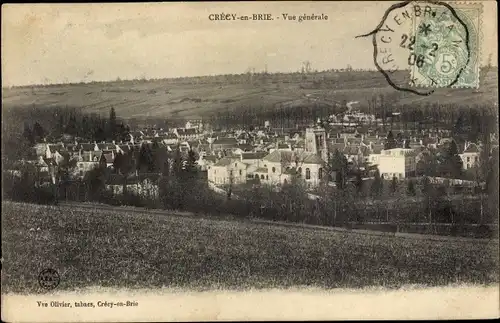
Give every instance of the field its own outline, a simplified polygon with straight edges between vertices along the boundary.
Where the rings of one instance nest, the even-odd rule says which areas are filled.
[[[43,268],[54,268],[61,274],[61,282],[58,288],[64,290],[97,286],[123,288],[145,288],[174,287],[197,290],[216,289],[279,288],[305,286],[324,288],[358,288],[370,286],[398,287],[409,285],[441,286],[458,283],[489,284],[498,282],[498,242],[472,241],[431,241],[393,237],[374,236],[286,227],[237,221],[216,220],[205,218],[189,218],[110,211],[95,212],[81,209],[3,202],[2,223],[3,262],[2,285],[4,292],[41,292],[36,277]]]
[[[311,105],[321,102],[330,105],[340,104],[344,100],[348,101],[355,100],[363,107],[374,95],[385,94],[394,97],[396,106],[431,103],[468,105],[492,105],[498,102],[497,86],[498,80],[498,71],[494,69],[481,74],[480,90],[468,89],[440,89],[428,97],[421,96],[394,90],[379,72],[359,71],[347,73],[335,72],[324,72],[303,76],[299,74],[274,74],[265,79],[262,75],[249,82],[246,75],[240,76],[192,78],[179,80],[123,81],[97,83],[23,87],[2,90],[2,103],[4,108],[42,106],[74,107],[87,112],[108,114],[110,107],[114,107],[118,116],[125,118],[162,117],[197,117],[209,115],[216,111],[235,111],[243,107],[262,107],[269,109],[278,106]],[[402,71],[394,78],[404,80],[408,72]]]

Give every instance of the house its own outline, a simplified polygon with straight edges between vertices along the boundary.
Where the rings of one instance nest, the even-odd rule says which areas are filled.
[[[465,142],[463,152],[459,154],[463,164],[463,169],[469,169],[474,167],[478,165],[479,161],[480,152],[480,148],[474,143]]]
[[[83,177],[88,172],[96,167],[100,165],[102,154],[102,152],[98,151],[82,151],[76,159],[77,163],[76,164],[76,168],[77,176]]]
[[[243,152],[240,156],[240,160],[244,163],[250,165],[255,165],[260,166],[261,163],[262,165],[262,159],[269,154],[266,152]]]
[[[385,179],[391,179],[394,177],[401,179],[414,176],[416,175],[416,156],[415,152],[411,149],[399,148],[393,148],[395,149],[382,150],[380,155],[378,159],[378,167],[381,177]]]
[[[45,158],[49,159],[53,159],[58,165],[64,158],[61,152],[65,151],[65,149],[63,145],[59,144],[55,145],[50,145],[50,144],[46,146]]]
[[[384,149],[383,144],[371,144],[370,147],[370,152],[368,157],[368,161],[370,165],[378,165],[379,163],[379,158],[383,149]]]
[[[112,150],[116,150],[116,146],[114,142],[110,143],[106,143],[105,142],[97,144],[96,144],[99,151],[105,151]]]
[[[101,155],[101,158],[103,158],[105,163],[106,163],[106,167],[110,167],[113,166],[113,163],[116,156],[116,152],[115,154],[114,150],[104,150]]]
[[[127,192],[139,195],[143,197],[148,197],[153,199],[158,198],[159,194],[159,187],[158,183],[160,175],[155,173],[144,173],[142,174],[137,174],[133,176],[127,177],[126,182],[126,188]],[[106,189],[116,195],[123,194],[124,178],[123,176],[116,174],[111,174],[107,177],[105,185]]]
[[[238,147],[238,142],[236,138],[230,137],[222,137],[214,140],[211,146],[212,151],[217,150],[227,150]]]
[[[202,131],[203,129],[203,123],[201,119],[190,119],[192,120],[188,120],[185,125],[185,129],[197,129],[198,131]]]
[[[208,167],[213,166],[217,161],[217,156],[213,155],[200,155],[198,160],[197,163],[197,164],[201,171],[207,171],[208,169]]]
[[[208,166],[208,181],[214,184],[218,185],[241,184],[246,183],[247,173],[247,164],[241,162],[238,158],[224,157],[212,166]]]
[[[313,187],[318,186],[323,175],[323,160],[316,154],[305,152],[300,152],[300,153],[289,151],[276,150],[262,158],[262,168],[267,169],[268,173],[269,183],[274,185],[285,184],[291,180],[291,175],[290,170],[295,167],[297,177],[305,181],[306,185],[309,187]]]
[[[251,138],[249,134],[246,132],[242,132],[236,138],[239,144],[247,144],[249,143]]]
[[[99,151],[99,147],[98,147],[96,142],[92,143],[83,143],[79,144],[79,146],[80,150],[87,151]]]
[[[173,133],[180,139],[178,140],[186,141],[195,140],[200,138],[201,136],[200,132],[195,128],[188,128],[190,129],[182,128],[174,128]]]
[[[175,145],[179,142],[179,138],[176,133],[167,133],[167,134],[160,137],[164,144],[165,143],[167,145]]]
[[[347,146],[344,148],[342,152],[347,159],[347,160],[349,163],[358,164],[362,158],[359,146],[354,145],[352,146]]]
[[[278,143],[277,145],[277,149],[279,150],[288,151],[292,151],[292,146],[290,144],[286,143]]]

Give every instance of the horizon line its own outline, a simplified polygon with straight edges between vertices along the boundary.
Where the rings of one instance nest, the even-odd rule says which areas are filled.
[[[30,87],[39,87],[63,85],[76,85],[100,83],[127,82],[139,81],[142,82],[157,81],[170,80],[189,79],[204,78],[228,76],[260,75],[295,74],[301,74],[308,75],[332,72],[340,73],[351,72],[379,72],[377,68],[369,69],[360,68],[360,69],[353,68],[349,69],[347,68],[334,68],[330,69],[306,72],[297,71],[293,72],[279,72],[281,71],[272,72],[264,71],[249,73],[250,72],[223,74],[204,74],[192,76],[178,76],[174,77],[152,78],[136,77],[138,78],[124,78],[116,77],[115,79],[101,80],[96,80],[68,82],[40,83],[25,84],[4,86],[2,84],[2,89],[8,89]],[[499,67],[495,65],[486,66],[479,66],[480,69],[485,68],[492,68],[496,69]],[[398,69],[394,71],[407,71],[410,69]]]

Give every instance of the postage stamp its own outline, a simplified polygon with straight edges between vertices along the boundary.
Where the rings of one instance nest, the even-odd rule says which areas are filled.
[[[389,84],[397,90],[425,96],[432,94],[436,88],[454,88],[458,87],[477,88],[479,84],[479,75],[482,3],[449,3],[423,0],[425,1],[406,1],[392,5],[387,9],[378,26],[372,32],[356,37],[365,37],[372,36],[374,51],[374,63],[379,72],[383,74]],[[410,71],[405,78],[401,78],[398,72],[404,70]]]
[[[444,3],[430,3],[425,6],[423,14],[413,16],[413,28],[412,33],[414,40],[414,51],[410,54],[408,63],[411,67],[411,78],[410,85],[418,87],[459,87],[475,88],[479,87],[479,61],[481,32],[480,31],[480,23],[482,8],[481,3],[462,3],[448,5]]]

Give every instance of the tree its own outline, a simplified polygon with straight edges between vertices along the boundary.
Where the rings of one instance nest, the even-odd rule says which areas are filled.
[[[86,183],[87,191],[89,195],[88,197],[92,200],[100,199],[103,194],[105,188],[106,178],[106,169],[99,166],[97,166],[85,174],[84,182]]]
[[[463,163],[458,153],[458,148],[456,143],[453,139],[450,144],[444,157],[443,167],[443,171],[444,175],[449,176],[453,178],[460,178],[462,174]]]
[[[59,163],[57,169],[57,179],[59,184],[62,184],[62,186],[64,190],[65,198],[67,197],[67,188],[69,181],[70,181],[77,164],[77,160],[75,158],[71,158],[71,156],[67,154],[63,154],[63,158]]]
[[[344,189],[346,185],[347,173],[347,159],[343,153],[336,149],[334,153],[330,156],[329,161],[327,167],[327,171],[331,179],[335,180],[336,184],[339,189]]]
[[[35,139],[35,141],[41,141],[44,139],[46,134],[45,131],[41,125],[37,122],[36,121],[33,127],[33,135]]]
[[[185,167],[185,171],[187,172],[191,175],[196,174],[198,169],[197,168],[197,159],[196,154],[193,150],[189,150],[187,158]]]
[[[115,172],[120,173],[121,169],[122,169],[122,165],[124,161],[124,155],[120,152],[118,152],[115,157],[113,161],[113,170],[114,168]]]
[[[361,174],[361,172],[357,172],[356,175],[355,182],[354,182],[358,196],[362,193],[363,187],[363,180]]]
[[[141,172],[145,171],[146,172],[153,172],[155,167],[153,158],[153,154],[151,149],[149,145],[144,143],[141,146],[136,166],[137,171]]]
[[[33,133],[33,132],[28,124],[25,124],[23,134],[24,139],[31,145],[34,145],[35,143],[35,137]]]
[[[394,176],[392,177],[391,186],[391,192],[392,194],[396,193],[397,189],[398,181],[396,176]]]
[[[92,130],[89,118],[85,115],[82,117],[81,124],[81,133],[77,134],[81,137],[91,139],[92,135],[91,134]]]
[[[461,112],[460,110],[459,115],[454,125],[452,132],[453,137],[458,138],[460,138],[466,133],[465,122],[464,116],[462,110]]]
[[[63,134],[65,129],[64,118],[63,113],[59,113],[59,117],[57,121],[56,131],[56,135],[59,136]]]
[[[68,122],[65,129],[65,133],[70,134],[68,135],[76,136],[77,134],[77,123],[76,118],[74,114],[71,114]]]
[[[108,127],[108,138],[110,138],[114,140],[116,139],[117,140],[119,136],[119,135],[117,132],[117,124],[116,115],[114,107],[111,107],[109,116]]]
[[[407,194],[410,196],[415,196],[416,194],[415,184],[413,180],[410,180],[408,183],[407,190]]]
[[[375,172],[374,179],[371,185],[371,192],[372,196],[377,197],[378,197],[382,194],[383,188],[383,181],[380,175],[380,174],[378,167]]]
[[[386,141],[384,144],[384,149],[386,150],[396,148],[397,145],[393,134],[391,130],[388,133],[386,140]]]

